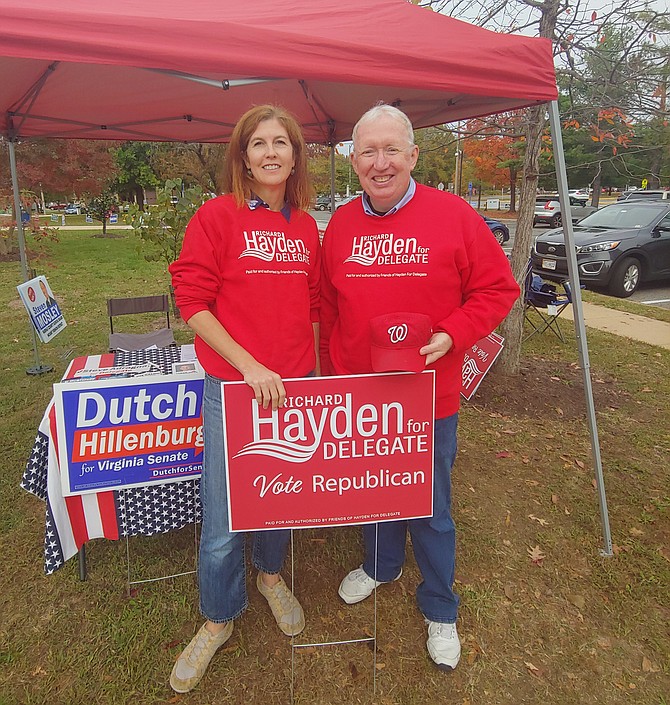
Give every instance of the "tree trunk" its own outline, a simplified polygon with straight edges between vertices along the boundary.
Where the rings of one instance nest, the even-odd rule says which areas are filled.
[[[661,181],[660,176],[661,167],[663,159],[663,149],[659,147],[652,150],[649,165],[648,188],[652,189],[656,189],[660,188]]]
[[[600,196],[602,189],[602,165],[599,160],[596,175],[591,184],[593,190],[592,197],[591,205],[598,209]]]
[[[545,126],[545,106],[534,106],[526,110],[524,130],[526,145],[521,185],[519,211],[511,262],[513,273],[523,292],[524,281],[533,241],[533,224],[535,200],[539,175],[539,157],[542,133]],[[508,376],[519,374],[524,317],[524,300],[523,293],[501,325],[501,333],[506,341],[497,366],[497,373]]]
[[[510,185],[510,212],[516,212],[516,186],[518,175],[518,170],[514,167],[509,167]]]
[[[539,172],[539,156],[542,144],[541,139],[546,120],[546,109],[544,105],[531,107],[526,110],[524,130],[525,136],[525,151],[520,196],[520,205],[514,244],[511,257],[511,264],[514,275],[522,290],[522,294],[501,326],[501,332],[506,342],[495,370],[497,374],[506,376],[517,375],[520,367],[521,350],[523,335],[524,311],[524,299],[523,292],[525,275],[533,242],[532,230]],[[545,0],[539,6],[541,13],[539,32],[540,36],[553,39],[561,0]]]
[[[14,254],[18,249],[18,238],[16,235],[16,229],[15,225],[10,225],[4,235],[0,232],[0,256],[8,256]]]

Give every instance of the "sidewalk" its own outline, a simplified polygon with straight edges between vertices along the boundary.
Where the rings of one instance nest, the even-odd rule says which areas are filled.
[[[582,302],[586,327],[594,328],[670,350],[670,323],[661,322],[643,316],[615,310],[594,304]],[[566,318],[573,319],[573,307],[569,305],[564,314]]]

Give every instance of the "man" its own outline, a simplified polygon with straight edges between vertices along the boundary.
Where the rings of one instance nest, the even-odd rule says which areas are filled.
[[[410,530],[415,557],[424,579],[416,590],[417,603],[428,625],[427,648],[432,659],[441,670],[451,670],[458,664],[461,650],[456,628],[458,597],[453,591],[455,560],[455,529],[451,514],[451,470],[456,454],[456,434],[463,353],[501,322],[520,293],[504,253],[481,217],[458,196],[418,184],[410,177],[419,157],[411,123],[405,114],[390,105],[377,105],[363,115],[353,130],[352,164],[364,190],[364,195],[334,212],[322,243],[321,358],[323,374],[352,374],[372,372],[369,320],[385,314],[407,311],[430,316],[433,334],[420,350],[427,368],[436,370],[436,418],[434,430],[434,505],[432,518],[378,524],[378,555],[375,567],[375,525],[364,526],[365,562],[343,578],[338,594],[349,605],[367,598],[378,585],[400,578],[405,557],[406,531]]]

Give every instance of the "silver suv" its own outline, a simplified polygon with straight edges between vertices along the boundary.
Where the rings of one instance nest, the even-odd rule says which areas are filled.
[[[551,196],[537,196],[535,205],[533,226],[540,224],[547,224],[554,228],[560,227],[562,223],[562,218],[558,196],[553,195]],[[596,211],[596,207],[583,205],[584,200],[570,195],[570,208],[572,221],[576,222]]]
[[[670,200],[670,190],[659,189],[657,190],[643,190],[625,191],[618,195],[617,201],[659,201]]]

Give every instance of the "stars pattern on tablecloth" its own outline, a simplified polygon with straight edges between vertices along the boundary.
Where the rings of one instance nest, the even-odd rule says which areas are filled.
[[[47,495],[47,475],[46,471],[48,459],[49,438],[42,432],[38,431],[32,450],[24,471],[20,485],[23,489],[33,494],[43,501],[46,501]]]
[[[182,528],[188,524],[202,521],[198,479],[115,491],[117,515],[120,536],[144,535],[148,536]]]
[[[61,544],[53,517],[50,503],[47,501],[45,525],[44,556],[44,571],[46,575],[50,575],[61,567],[65,563]]]

